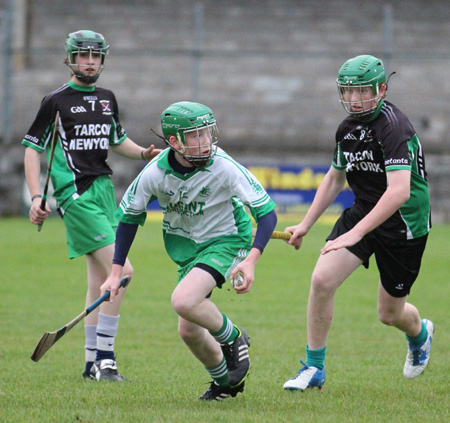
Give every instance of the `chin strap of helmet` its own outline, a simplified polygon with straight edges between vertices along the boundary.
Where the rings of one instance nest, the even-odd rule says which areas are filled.
[[[82,82],[87,84],[91,84],[95,83],[98,79],[100,75],[98,72],[97,74],[92,76],[83,74],[81,71],[73,71],[73,73],[76,77],[76,78]]]
[[[390,79],[392,75],[396,74],[396,72],[394,71],[390,73],[386,81],[386,91],[388,90],[388,86],[389,80]]]
[[[150,131],[154,133],[154,134],[165,142],[166,142],[165,138],[157,133],[151,128]]]
[[[362,116],[355,118],[358,120],[362,122],[369,122],[375,119],[380,113],[380,111],[384,103],[384,100],[381,100],[377,107],[370,115],[366,116]]]
[[[170,144],[168,140],[167,140],[162,136],[157,133],[151,128],[150,130],[158,137],[161,139],[171,148],[177,153],[181,155],[184,158],[192,164],[184,154],[185,152],[185,147],[178,135],[177,137],[178,141],[182,148],[181,151],[178,151],[173,148]]]

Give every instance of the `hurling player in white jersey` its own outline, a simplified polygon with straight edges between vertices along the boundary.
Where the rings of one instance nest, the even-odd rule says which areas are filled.
[[[408,347],[403,373],[407,379],[413,379],[422,373],[428,365],[434,326],[430,320],[421,319],[417,308],[407,301],[412,286],[418,275],[430,227],[430,204],[423,151],[419,139],[407,117],[391,103],[386,101],[387,83],[385,70],[382,61],[370,55],[361,55],[346,61],[339,70],[337,82],[341,103],[349,115],[341,124],[336,133],[335,155],[332,165],[318,189],[313,202],[302,222],[285,230],[292,234],[288,243],[299,249],[303,239],[320,216],[331,204],[347,182],[356,197],[353,206],[342,213],[323,247],[312,276],[307,315],[307,331],[306,362],[295,377],[284,383],[284,389],[301,391],[315,387],[321,388],[325,381],[325,362],[327,338],[333,317],[335,293],[339,286],[361,265],[368,267],[370,257],[374,255],[380,276],[378,287],[378,315],[381,322],[398,329],[406,335]],[[388,357],[382,345],[373,350]]]
[[[210,299],[211,294],[215,287],[221,288],[228,278],[233,278],[239,273],[243,278],[242,285],[234,287],[238,294],[250,291],[255,278],[255,266],[269,240],[277,221],[275,204],[255,177],[245,168],[216,146],[216,121],[210,108],[201,104],[185,101],[172,104],[162,113],[161,120],[164,138],[170,148],[165,150],[149,163],[130,186],[121,201],[117,214],[120,222],[118,227],[112,273],[102,287],[102,292],[110,289],[112,302],[117,292],[127,255],[139,225],[144,225],[147,213],[147,205],[153,201],[158,200],[163,213],[163,235],[166,249],[170,257],[178,266],[178,284],[172,294],[172,305],[179,317],[178,330],[181,337],[195,357],[203,364],[213,380],[207,390],[199,399],[207,401],[220,400],[243,392],[245,380],[250,370],[249,347],[249,337],[245,330],[234,324],[229,317],[222,313]],[[257,233],[252,243],[251,220],[243,205],[248,207],[257,224]]]
[[[72,73],[70,81],[44,97],[34,121],[22,143],[25,147],[25,174],[32,201],[29,214],[31,222],[36,225],[42,224],[51,212],[48,203],[43,207],[40,183],[40,155],[46,151],[48,158],[55,126],[55,117],[59,112],[59,131],[56,135],[56,145],[51,172],[52,184],[59,211],[64,221],[70,259],[85,256],[87,264],[87,285],[86,308],[100,296],[100,287],[109,274],[114,250],[115,233],[117,221],[114,215],[116,207],[114,187],[111,181],[112,171],[108,164],[108,151],[132,159],[149,161],[161,151],[139,146],[130,139],[120,124],[117,100],[112,91],[95,85],[104,67],[109,47],[101,34],[88,30],[80,30],[69,34],[66,39],[66,64]],[[120,305],[126,290],[122,289],[116,304],[104,303],[85,318],[85,366],[83,378],[100,380],[121,381],[123,377],[118,373],[115,357],[115,339],[118,328]],[[132,276],[134,270],[127,260],[125,273]]]

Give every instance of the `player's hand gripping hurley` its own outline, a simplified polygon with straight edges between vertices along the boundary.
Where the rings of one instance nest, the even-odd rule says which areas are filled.
[[[46,332],[41,338],[37,344],[31,357],[32,361],[38,362],[49,349],[66,333],[82,320],[102,303],[110,298],[110,292],[108,291],[100,297],[73,320],[58,330],[54,332]],[[121,283],[119,287],[126,287],[129,283],[131,278],[128,275],[122,278]]]
[[[286,241],[290,239],[292,235],[291,233],[278,231],[274,231],[271,235],[271,239],[279,239],[286,240]],[[243,274],[239,272],[235,276],[231,278],[231,284],[233,287],[237,287],[241,286],[244,282],[244,278]],[[257,229],[258,228],[252,228],[252,237],[255,237]]]
[[[57,138],[59,134],[59,111],[57,111],[54,123],[54,129],[52,138],[51,143],[51,151],[49,160],[48,164],[46,181],[42,198],[40,208],[45,211],[46,202],[51,170],[55,149],[57,142]],[[40,232],[42,228],[43,222],[38,225],[38,231]]]

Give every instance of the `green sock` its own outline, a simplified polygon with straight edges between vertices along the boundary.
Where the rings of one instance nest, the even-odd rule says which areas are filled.
[[[415,337],[409,337],[409,336],[405,334],[406,338],[411,345],[417,346],[421,345],[426,341],[428,334],[425,323],[422,320],[422,327],[420,333]]]
[[[221,386],[230,386],[229,376],[226,363],[225,358],[223,358],[220,364],[216,366],[209,368],[205,366],[205,368],[216,383]]]
[[[234,341],[238,335],[238,329],[235,327],[230,319],[228,319],[226,315],[222,314],[223,318],[223,324],[221,329],[217,332],[210,332],[213,337],[221,344],[225,344]]]
[[[310,350],[307,344],[306,349],[306,362],[307,366],[312,366],[316,367],[321,370],[323,369],[326,355],[326,345],[324,348],[317,350]]]

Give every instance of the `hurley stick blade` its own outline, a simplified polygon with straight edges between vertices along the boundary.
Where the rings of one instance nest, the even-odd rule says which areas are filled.
[[[59,330],[55,332],[46,332],[41,338],[37,344],[35,348],[31,357],[32,361],[38,362],[49,349],[64,335],[66,327],[64,327]]]
[[[109,298],[110,292],[108,291],[100,297],[93,303],[75,318],[64,326],[58,330],[54,332],[46,332],[41,338],[37,344],[32,354],[31,359],[37,363],[51,347],[66,333],[70,330],[103,302]],[[125,287],[129,284],[131,277],[128,275],[122,278],[119,288]]]

